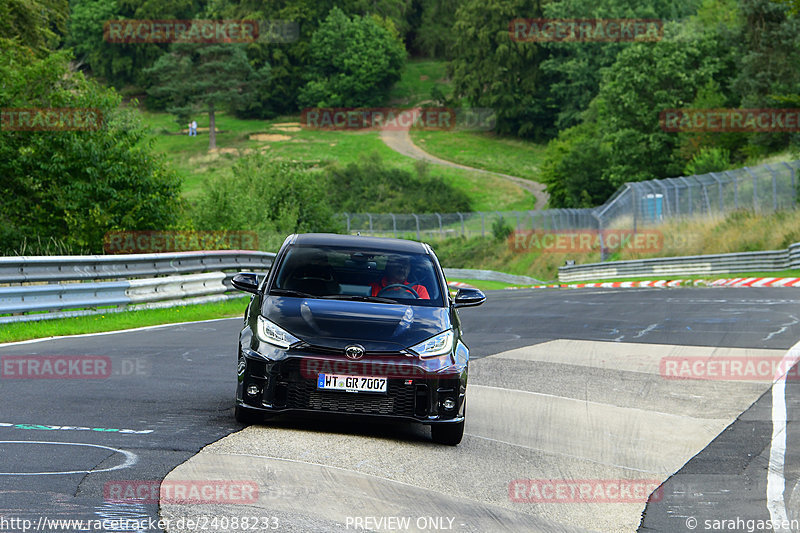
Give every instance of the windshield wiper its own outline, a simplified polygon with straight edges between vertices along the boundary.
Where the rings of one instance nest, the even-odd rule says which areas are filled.
[[[272,295],[293,296],[307,298],[316,298],[317,296],[307,293],[300,291],[289,289],[277,288],[273,288],[269,294]]]
[[[358,301],[374,302],[385,303],[390,303],[394,304],[398,302],[393,299],[388,298],[371,296],[338,294],[339,295],[328,295],[320,297],[326,299],[336,299]]]

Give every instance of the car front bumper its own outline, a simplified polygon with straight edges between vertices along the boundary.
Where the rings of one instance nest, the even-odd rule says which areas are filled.
[[[426,424],[455,423],[464,421],[464,405],[467,376],[467,364],[454,364],[453,358],[447,357],[436,360],[423,360],[403,354],[366,357],[360,361],[348,361],[342,356],[322,356],[317,354],[285,353],[278,359],[270,359],[252,350],[241,350],[239,356],[237,405],[268,415],[299,413],[330,413],[365,416],[410,421]],[[387,378],[387,391],[383,393],[321,390],[317,388],[317,377],[320,372]],[[448,410],[445,403],[449,399],[456,404]]]

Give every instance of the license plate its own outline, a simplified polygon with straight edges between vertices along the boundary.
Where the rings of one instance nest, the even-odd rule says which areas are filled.
[[[347,392],[380,392],[385,393],[387,390],[387,378],[346,375],[328,374],[318,374],[317,389],[346,391]]]

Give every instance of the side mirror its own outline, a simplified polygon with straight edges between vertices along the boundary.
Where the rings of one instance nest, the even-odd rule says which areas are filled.
[[[231,281],[232,285],[237,289],[246,292],[257,294],[259,282],[257,273],[243,272],[234,276]]]
[[[455,297],[454,304],[455,308],[477,306],[485,302],[486,297],[484,293],[478,289],[470,288],[460,288]]]

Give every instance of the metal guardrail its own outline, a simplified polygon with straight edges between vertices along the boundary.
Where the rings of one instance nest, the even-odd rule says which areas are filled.
[[[134,278],[172,274],[180,274],[227,270],[232,269],[264,268],[265,264],[270,265],[275,254],[267,252],[218,250],[210,251],[139,254],[69,256],[34,256],[0,257],[0,283],[49,282],[107,279]]]
[[[123,255],[7,257],[0,258],[0,286],[0,304],[0,315],[0,323],[31,321],[101,313],[109,313],[146,307],[164,307],[221,300],[240,295],[227,293],[233,290],[229,281],[237,271],[265,271],[271,268],[275,254],[255,251],[203,251],[155,254],[129,254]]]
[[[681,275],[729,274],[743,272],[776,271],[800,268],[800,243],[794,243],[785,250],[732,253],[708,255],[618,261],[566,266],[559,267],[558,280],[564,282],[570,282],[603,279]]]
[[[540,280],[526,276],[508,274],[506,273],[488,270],[463,269],[451,268],[443,268],[446,278],[456,278],[472,280],[497,281],[501,282],[524,285],[541,284],[546,283]]]

